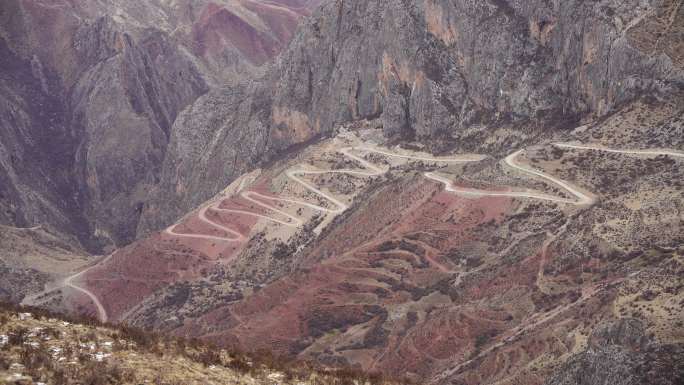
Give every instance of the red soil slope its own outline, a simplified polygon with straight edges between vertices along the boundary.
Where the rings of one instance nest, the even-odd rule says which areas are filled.
[[[192,37],[195,53],[203,57],[209,57],[222,54],[224,50],[234,48],[253,65],[261,65],[277,55],[287,44],[292,37],[300,19],[310,13],[308,6],[297,1],[285,2],[253,1],[244,0],[241,5],[258,16],[262,25],[257,25],[252,20],[244,18],[234,10],[210,2],[201,12],[197,20],[192,26]]]
[[[482,223],[499,223],[512,207],[512,202],[505,198],[466,199],[442,192],[436,184],[419,180],[408,186],[392,186],[376,196],[363,210],[356,211],[309,252],[308,267],[292,275],[279,279],[245,300],[213,311],[176,332],[185,334],[209,324],[224,324],[224,330],[204,336],[212,339],[240,345],[247,349],[269,348],[286,354],[300,352],[303,357],[326,355],[312,347],[316,340],[335,333],[343,333],[329,341],[331,347],[338,348],[349,361],[361,363],[367,369],[380,369],[396,373],[406,370],[423,376],[471,351],[474,338],[485,332],[503,330],[511,324],[510,313],[504,310],[486,310],[475,307],[451,309],[452,300],[442,294],[429,301],[430,288],[446,284],[457,266],[445,256],[445,252],[466,246],[478,236],[473,230]],[[534,256],[508,271],[508,278],[493,278],[481,287],[468,287],[463,299],[472,300],[534,284],[538,263]],[[415,310],[394,319],[391,313],[403,308]],[[342,339],[349,345],[338,346]]]
[[[366,193],[307,249],[299,256],[298,267],[240,299],[214,303],[204,312],[186,318],[173,332],[254,350],[262,348],[330,364],[350,364],[394,374],[402,373],[423,381],[447,372],[447,380],[457,384],[490,383],[503,380],[535,385],[543,382],[552,367],[532,368],[531,361],[560,359],[574,350],[578,342],[571,332],[586,327],[606,316],[613,293],[609,288],[616,280],[609,274],[580,286],[578,290],[552,291],[549,287],[561,287],[577,275],[572,271],[543,278],[546,263],[554,258],[554,247],[545,242],[553,238],[538,232],[529,237],[519,237],[519,226],[528,226],[525,203],[502,197],[466,198],[444,192],[441,186],[418,175],[387,182]],[[124,318],[128,312],[158,290],[176,282],[203,280],[207,271],[218,264],[231,265],[247,243],[193,239],[161,233],[118,252],[111,260],[88,272],[81,282],[101,299],[112,320]],[[246,236],[253,232],[255,217],[243,215],[210,216],[206,215]],[[186,234],[217,234],[193,214],[174,230]],[[238,196],[222,201],[219,207],[264,211]],[[559,225],[552,219],[543,230],[557,233]],[[254,187],[266,195],[269,191],[265,179]],[[83,298],[76,298],[76,306],[87,307]],[[541,207],[533,220],[543,217]],[[557,217],[558,212],[552,210],[549,218]]]

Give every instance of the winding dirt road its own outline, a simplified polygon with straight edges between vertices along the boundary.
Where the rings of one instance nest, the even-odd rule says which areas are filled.
[[[18,227],[3,225],[0,224],[0,228],[5,228],[10,230],[27,231],[36,231],[41,229],[43,225],[39,225],[31,227]]]
[[[310,208],[316,211],[339,214],[349,207],[334,197],[324,192],[300,177],[307,175],[317,175],[333,173],[366,176],[374,176],[381,175],[383,171],[361,158],[351,153],[352,148],[344,148],[338,151],[348,157],[361,163],[368,171],[344,169],[338,170],[315,170],[295,169],[286,171],[286,176],[293,181],[303,186],[308,190],[330,202],[336,207],[333,209],[313,204],[305,201],[288,198],[273,197],[251,191],[241,192],[240,196],[245,199],[272,212],[287,218],[287,220],[282,220],[276,217],[245,210],[227,209],[220,208],[222,199],[199,210],[198,216],[200,220],[233,236],[229,237],[223,237],[207,235],[178,233],[174,230],[179,224],[173,225],[165,230],[167,234],[175,236],[231,242],[242,242],[246,240],[245,236],[219,223],[212,220],[206,216],[207,210],[253,216],[290,227],[298,227],[304,224],[302,220],[297,217],[255,198],[269,201],[290,203]]]
[[[496,196],[545,200],[559,203],[583,206],[588,206],[596,203],[596,196],[591,193],[585,192],[579,187],[568,182],[525,165],[516,162],[517,158],[526,152],[523,148],[511,154],[503,160],[506,165],[514,169],[546,180],[560,187],[574,195],[576,199],[568,199],[540,192],[518,191],[497,191],[476,189],[454,186],[450,179],[431,172],[425,173],[427,178],[444,184],[446,191],[462,195],[479,197],[486,196]],[[587,145],[568,143],[553,143],[552,145],[559,148],[607,152],[627,155],[684,157],[684,152],[667,149],[615,149],[599,145]]]
[[[175,231],[178,224],[173,225],[166,229],[165,233],[175,236],[191,238],[231,242],[242,242],[246,240],[245,236],[207,217],[207,210],[253,216],[290,227],[300,227],[305,223],[299,218],[284,211],[275,206],[264,203],[264,201],[283,202],[300,206],[324,213],[339,214],[347,209],[348,205],[331,195],[321,190],[316,186],[302,178],[307,175],[342,174],[365,177],[372,177],[382,175],[388,171],[377,166],[359,156],[355,155],[351,151],[358,151],[378,154],[390,157],[430,162],[443,163],[469,162],[483,160],[484,156],[474,155],[467,155],[451,157],[434,157],[414,156],[394,153],[367,146],[346,147],[337,151],[344,156],[360,163],[363,168],[359,169],[313,170],[301,168],[297,168],[286,171],[286,175],[289,179],[330,203],[332,207],[325,207],[299,199],[269,196],[256,192],[250,191],[240,192],[241,197],[276,214],[285,218],[285,221],[276,217],[245,210],[227,209],[220,208],[221,200],[203,207],[198,213],[198,218],[202,221],[231,235],[230,237],[198,234],[186,234]]]
[[[215,203],[202,207],[198,213],[198,218],[202,221],[233,236],[231,237],[227,237],[198,234],[191,234],[175,232],[176,227],[182,223],[177,223],[167,228],[164,232],[169,235],[190,238],[202,239],[218,241],[237,242],[241,242],[245,240],[245,237],[232,229],[212,220],[206,216],[207,211],[211,209],[217,209],[221,202],[220,200]]]
[[[98,317],[100,321],[104,323],[108,321],[108,316],[106,311],[104,307],[100,301],[97,296],[88,290],[77,285],[73,283],[73,280],[84,274],[91,269],[100,264],[96,264],[76,274],[66,278],[64,281],[64,286],[69,287],[78,291],[88,296],[96,307],[98,313]],[[111,257],[111,255],[106,258],[101,263],[105,261]]]
[[[96,267],[110,259],[114,253],[113,253],[90,266],[72,275],[65,278],[43,291],[33,295],[24,298],[21,303],[22,305],[37,306],[40,304],[39,298],[47,294],[65,287],[73,289],[87,295],[96,307],[99,320],[104,323],[108,321],[108,316],[104,307],[96,295],[90,291],[84,288],[79,286],[73,282],[75,280],[90,270]]]
[[[284,220],[271,216],[245,210],[228,209],[220,208],[222,199],[202,207],[198,212],[198,218],[202,221],[217,229],[226,232],[230,236],[219,236],[199,234],[190,234],[175,232],[180,223],[174,224],[163,231],[172,236],[228,242],[246,242],[246,236],[207,217],[208,210],[244,215],[248,215],[274,222],[285,226],[294,227],[304,226],[304,222],[299,218],[262,201],[284,202],[306,207],[320,212],[338,214],[346,210],[349,206],[301,178],[307,175],[338,174],[345,174],[366,177],[370,177],[382,175],[388,171],[380,168],[360,157],[350,152],[354,150],[377,153],[386,156],[430,162],[466,162],[482,160],[482,156],[460,156],[452,158],[425,157],[397,154],[365,146],[356,148],[350,147],[343,148],[338,151],[345,156],[360,163],[364,169],[312,170],[298,168],[287,171],[286,176],[293,181],[301,185],[307,190],[330,202],[334,208],[325,207],[301,200],[268,196],[252,191],[242,191],[243,183],[237,188],[242,198],[285,218]],[[114,255],[112,253],[101,261],[79,272],[64,279],[53,287],[42,292],[26,298],[22,303],[27,304],[35,304],[38,297],[63,287],[69,287],[88,296],[96,307],[100,321],[107,322],[108,318],[106,310],[96,295],[87,289],[77,285],[74,281],[92,269],[110,259]],[[437,263],[438,268],[442,270],[447,269]],[[38,226],[27,230],[33,230],[41,227]]]
[[[347,209],[348,205],[301,178],[307,175],[344,174],[366,177],[374,177],[385,173],[389,170],[381,168],[352,153],[353,150],[418,161],[451,163],[474,162],[483,160],[486,156],[476,155],[463,155],[451,157],[429,157],[398,154],[368,146],[342,148],[338,151],[344,156],[360,163],[364,169],[312,170],[300,168],[293,169],[286,172],[287,177],[307,190],[329,202],[332,208],[322,206],[298,199],[267,196],[253,191],[242,191],[243,183],[238,189],[241,197],[285,219],[245,210],[227,209],[220,208],[222,198],[201,208],[198,213],[198,218],[213,227],[225,232],[229,236],[218,236],[199,234],[188,234],[176,232],[176,228],[180,223],[171,226],[163,232],[172,236],[228,242],[246,242],[246,236],[207,217],[207,212],[211,210],[221,212],[252,216],[290,227],[300,227],[305,223],[299,218],[263,201],[283,202],[302,206],[324,213],[339,214]],[[564,189],[577,199],[569,199],[540,192],[514,191],[497,191],[473,189],[454,186],[450,179],[431,172],[423,173],[427,178],[444,184],[446,191],[468,196],[499,196],[537,199],[576,205],[592,205],[596,200],[595,196],[570,183],[523,164],[519,164],[515,161],[526,150],[522,149],[511,154],[504,159],[505,164],[514,169],[546,180]],[[672,150],[619,150],[596,145],[586,145],[566,143],[553,143],[555,147],[582,150],[592,150],[635,155],[684,157],[684,153]],[[90,270],[111,258],[112,253],[100,262],[64,279],[60,284],[46,292],[52,291],[62,287],[69,287],[88,296],[96,307],[100,320],[105,323],[108,319],[105,308],[97,297],[90,291],[74,283],[75,280]],[[428,257],[428,261],[442,271],[449,272],[447,268]],[[32,296],[34,300],[44,293]]]
[[[506,165],[516,170],[542,178],[559,186],[567,191],[576,197],[576,199],[568,199],[540,192],[518,191],[497,191],[476,189],[454,186],[451,180],[431,172],[424,173],[426,177],[446,185],[444,190],[461,195],[479,197],[488,196],[513,197],[518,198],[526,198],[544,200],[567,204],[582,205],[592,205],[597,199],[592,195],[582,192],[579,187],[573,185],[563,180],[537,170],[531,167],[517,163],[516,159],[525,152],[524,148],[511,154],[504,159]]]

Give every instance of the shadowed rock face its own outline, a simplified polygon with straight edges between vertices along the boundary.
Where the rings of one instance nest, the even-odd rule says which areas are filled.
[[[14,17],[16,25],[5,24],[2,42],[4,60],[2,89],[8,103],[3,103],[2,133],[7,139],[2,141],[3,169],[9,181],[5,188],[16,190],[7,194],[13,211],[3,215],[4,223],[22,225],[42,224],[76,237],[84,247],[95,251],[105,244],[121,244],[132,240],[147,186],[155,182],[158,167],[163,159],[171,125],[179,111],[208,89],[195,64],[159,31],[148,30],[134,38],[107,17],[82,22],[74,16],[29,2],[3,2],[3,15]],[[46,22],[53,15],[57,21]]]
[[[583,118],[606,116],[627,102],[645,94],[667,99],[677,98],[684,86],[684,73],[677,43],[684,21],[684,7],[676,7],[677,1],[535,1],[517,2],[502,0],[478,1],[460,0],[448,2],[431,0],[347,1],[326,1],[314,16],[305,22],[290,45],[262,80],[239,88],[211,93],[202,98],[176,122],[157,195],[144,210],[140,234],[169,224],[180,215],[216,193],[244,170],[292,145],[332,131],[337,125],[360,119],[379,120],[388,137],[413,138],[443,146],[447,143],[459,143],[464,148],[471,137],[468,129],[483,124],[490,126],[534,120],[550,129],[567,126]]]
[[[127,244],[135,238],[139,217],[152,189],[158,182],[172,127],[179,113],[217,83],[233,83],[238,76],[251,76],[259,71],[258,67],[276,55],[290,39],[298,21],[315,2],[276,3],[255,1],[230,3],[187,0],[169,5],[156,2],[120,1],[84,2],[25,0],[9,0],[0,4],[0,100],[0,223],[15,226],[45,225],[91,251],[97,252],[106,246]]]

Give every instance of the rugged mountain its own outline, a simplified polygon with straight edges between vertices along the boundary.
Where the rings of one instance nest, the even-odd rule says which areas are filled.
[[[228,1],[224,2],[192,1],[169,2],[155,1],[68,1],[10,0],[0,4],[0,54],[2,98],[0,117],[0,222],[19,227],[40,224],[63,233],[90,251],[128,243],[134,239],[139,217],[150,190],[158,181],[173,123],[180,112],[215,85],[231,84],[241,77],[258,75],[261,65],[278,53],[290,39],[298,21],[315,2]]]
[[[468,1],[339,1],[327,1],[300,29],[289,48],[261,81],[207,94],[181,116],[174,127],[157,195],[144,210],[140,232],[162,228],[219,191],[243,171],[297,143],[302,143],[328,133],[342,123],[363,119],[377,120],[387,137],[414,138],[440,146],[450,143],[473,149],[487,142],[493,127],[533,121],[545,130],[571,126],[579,120],[606,116],[627,102],[647,93],[663,100],[680,98],[684,78],[682,50],[682,8],[678,0],[628,1]]]
[[[170,129],[158,183],[149,184],[137,230],[141,239],[46,287],[24,302],[98,317],[245,349],[270,349],[281,355],[408,376],[422,384],[560,384],[585,381],[662,379],[650,373],[677,371],[683,338],[684,265],[683,212],[684,111],[682,54],[683,1],[533,1],[330,0],[304,22],[285,51],[261,78],[210,90],[179,112]],[[202,54],[191,61],[200,75],[207,72]]]
[[[119,31],[111,19],[102,18],[85,25],[75,18],[67,18],[65,31],[38,29],[29,24],[17,28],[35,32],[38,36],[27,36],[25,41],[14,38],[5,41],[15,45],[2,56],[15,62],[2,74],[9,77],[5,95],[15,96],[4,104],[3,141],[3,168],[8,175],[8,186],[17,191],[7,195],[15,210],[13,223],[50,225],[75,235],[86,247],[94,250],[107,243],[124,243],[131,240],[137,219],[135,213],[145,198],[144,189],[152,183],[163,158],[170,126],[178,112],[208,88],[190,60],[159,33],[151,31],[139,40]],[[55,28],[61,25],[34,19],[30,21]],[[45,49],[30,44],[38,40]],[[169,63],[163,67],[155,65],[158,61]]]

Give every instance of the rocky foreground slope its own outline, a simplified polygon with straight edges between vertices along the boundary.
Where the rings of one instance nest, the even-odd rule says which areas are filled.
[[[392,385],[401,383],[347,370],[322,370],[310,364],[281,360],[264,353],[251,355],[223,350],[194,340],[175,339],[126,327],[105,326],[84,318],[70,319],[59,318],[41,311],[31,312],[2,305],[0,312],[0,383],[20,385],[43,384],[132,384],[151,383],[164,384],[277,385]]]

